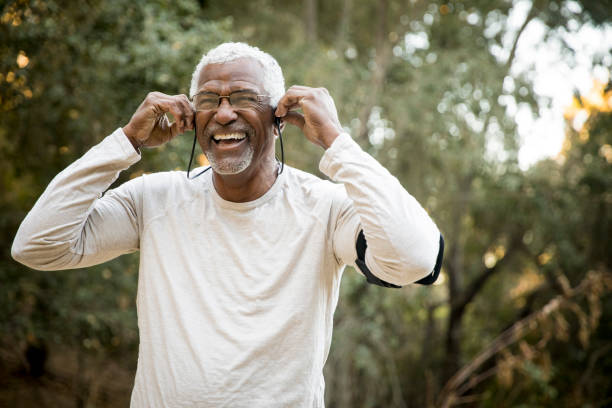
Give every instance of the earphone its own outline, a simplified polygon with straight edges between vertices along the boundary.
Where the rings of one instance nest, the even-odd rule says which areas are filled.
[[[280,145],[281,153],[281,166],[280,170],[278,174],[282,174],[284,167],[284,152],[283,145],[282,134],[280,126],[281,122],[281,118],[276,116],[275,115],[274,120],[279,136]]]
[[[189,175],[192,163],[195,150],[196,143],[197,137],[197,125],[194,119],[194,137],[192,146],[191,153],[188,166],[187,175],[188,180],[192,180],[198,177],[207,171],[211,169],[211,166],[210,166],[203,170],[195,176],[194,177],[190,177]]]

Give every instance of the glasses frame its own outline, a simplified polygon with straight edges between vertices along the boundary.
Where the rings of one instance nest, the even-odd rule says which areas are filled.
[[[268,95],[261,94],[257,94],[253,91],[249,90],[238,90],[226,95],[220,95],[213,92],[206,91],[202,91],[195,94],[192,98],[192,103],[194,108],[196,112],[209,112],[218,109],[221,104],[222,98],[227,98],[228,102],[232,108],[237,109],[250,109],[253,107],[242,107],[232,104],[231,99],[232,95],[243,93],[252,93],[256,98],[258,103],[261,103],[268,99],[272,98]],[[217,106],[213,108],[197,109],[196,104],[196,99],[200,94],[216,95],[217,99]]]

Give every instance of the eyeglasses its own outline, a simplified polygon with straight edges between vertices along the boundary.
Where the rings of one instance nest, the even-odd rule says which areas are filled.
[[[269,99],[270,97],[266,95],[259,95],[252,91],[246,90],[239,90],[223,96],[210,92],[200,92],[193,97],[193,103],[196,111],[211,110],[216,109],[219,107],[222,98],[227,98],[231,106],[235,108],[248,109],[259,108],[263,106],[265,101]]]

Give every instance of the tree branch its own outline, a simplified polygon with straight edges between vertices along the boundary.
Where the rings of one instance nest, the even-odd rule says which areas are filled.
[[[477,384],[473,381],[466,387],[461,386],[487,361],[496,354],[521,338],[531,331],[535,323],[541,321],[566,304],[569,299],[583,294],[595,286],[604,286],[608,291],[612,286],[612,274],[605,272],[589,272],[579,285],[572,289],[566,294],[558,295],[552,299],[541,309],[518,321],[509,328],[503,332],[486,347],[469,363],[459,370],[456,374],[451,377],[442,390],[438,406],[448,408],[455,405],[460,394],[459,389],[464,393]],[[487,376],[476,376],[475,379],[483,379]]]
[[[524,21],[518,31],[514,39],[510,53],[508,58],[505,63],[507,70],[509,70],[512,64],[516,54],[517,45],[519,40],[528,24],[535,18],[536,14],[536,4],[537,0],[533,0],[529,11]]]
[[[515,254],[520,246],[520,237],[517,236],[512,239],[509,247],[504,257],[497,262],[493,267],[483,269],[480,273],[463,292],[463,293],[459,299],[451,305],[452,313],[456,316],[461,316],[467,306],[480,291],[488,280],[499,270],[501,265],[507,263],[510,258]]]

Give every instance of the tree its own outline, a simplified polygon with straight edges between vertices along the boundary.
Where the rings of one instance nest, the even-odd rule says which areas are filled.
[[[136,292],[137,257],[125,257],[98,267],[69,272],[45,273],[28,270],[10,259],[10,247],[18,225],[53,176],[119,125],[124,125],[149,90],[157,90],[173,94],[187,93],[193,68],[206,48],[227,39],[230,25],[226,20],[202,21],[199,6],[191,1],[173,2],[114,2],[92,1],[75,8],[60,1],[18,1],[4,4],[0,19],[0,158],[1,190],[9,192],[0,197],[0,240],[3,256],[0,262],[0,279],[3,283],[0,292],[0,344],[25,350],[30,372],[44,370],[45,353],[34,353],[30,350],[49,350],[50,355],[59,350],[69,359],[75,353],[77,374],[64,369],[53,374],[60,380],[72,385],[72,393],[79,407],[93,403],[104,394],[111,404],[124,405],[129,397],[130,383],[110,384],[104,392],[99,391],[100,382],[106,378],[102,369],[109,360],[117,360],[129,371],[135,368],[138,339],[133,298]],[[188,136],[163,149],[144,153],[144,163],[123,174],[119,182],[142,172],[186,166],[190,145]],[[120,402],[114,401],[117,389]]]
[[[513,289],[515,299],[524,299],[517,320],[450,380],[440,398],[440,407],[474,400],[462,395],[469,391],[482,393],[476,398],[487,402],[485,406],[511,405],[516,402],[550,406],[582,406],[609,402],[610,385],[603,374],[612,364],[609,354],[609,328],[601,324],[611,312],[612,272],[610,268],[610,248],[604,237],[610,235],[612,207],[606,195],[610,188],[612,155],[611,142],[612,96],[602,83],[596,83],[593,91],[587,96],[577,96],[566,112],[567,130],[564,148],[557,158],[541,162],[526,174],[522,190],[528,198],[520,212],[529,213],[537,223],[524,235],[522,244],[527,255],[521,264],[521,279]],[[495,382],[484,385],[491,376]],[[586,119],[582,124],[578,120],[581,116]]]

